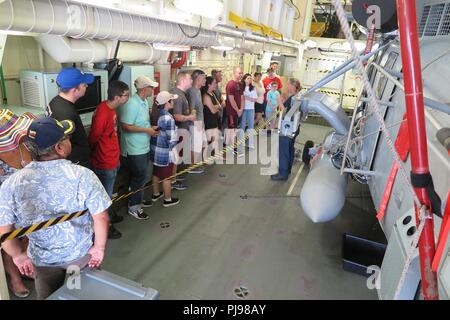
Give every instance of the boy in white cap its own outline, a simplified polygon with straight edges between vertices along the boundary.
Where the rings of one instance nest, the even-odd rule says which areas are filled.
[[[158,108],[159,114],[157,123],[160,134],[157,139],[155,148],[153,178],[153,193],[152,200],[156,201],[164,195],[163,207],[169,207],[179,203],[179,199],[171,197],[171,180],[169,179],[173,174],[174,165],[178,163],[178,157],[176,147],[178,142],[177,129],[174,118],[169,112],[173,107],[173,100],[178,98],[178,95],[170,93],[166,91],[162,91],[156,96],[154,108]],[[162,182],[164,194],[160,193],[159,184],[161,180]]]
[[[153,95],[154,88],[158,87],[158,83],[145,76],[139,76],[134,83],[138,93],[131,97],[127,103],[118,109],[122,132],[121,141],[121,155],[126,158],[126,164],[130,173],[129,186],[131,193],[144,187],[149,178],[150,148],[150,136],[157,136],[158,132],[151,127],[149,111],[149,107],[147,99]],[[134,194],[130,197],[128,205],[128,213],[137,219],[144,220],[149,218],[142,208],[151,206],[153,201],[143,200],[143,191]]]

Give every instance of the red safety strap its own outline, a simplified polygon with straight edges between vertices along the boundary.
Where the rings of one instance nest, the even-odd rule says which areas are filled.
[[[379,207],[377,214],[377,218],[379,222],[384,218],[390,199],[395,181],[399,168],[398,162],[394,162],[394,163],[387,181],[385,188],[384,194]],[[401,125],[394,145],[399,156],[402,161],[405,162],[408,156],[410,148],[409,134],[408,127],[408,122],[404,121]],[[402,119],[406,121],[406,112]]]
[[[432,268],[433,272],[437,272],[440,263],[448,237],[450,233],[450,193],[449,191],[447,198],[446,208],[445,209],[442,223],[440,231],[438,243],[435,255],[433,259],[433,261]]]

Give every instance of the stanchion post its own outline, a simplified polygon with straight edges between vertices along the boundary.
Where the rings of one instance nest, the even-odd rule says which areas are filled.
[[[423,180],[430,174],[429,168],[424,106],[423,88],[421,66],[417,21],[416,4],[414,0],[397,0],[398,21],[399,25],[401,50],[405,88],[405,94],[411,153],[411,169],[414,176]],[[422,281],[422,289],[425,300],[438,300],[437,276],[432,270],[432,263],[435,253],[434,227],[433,214],[429,216],[420,218],[426,219],[424,228],[419,241],[419,252]],[[414,189],[421,204],[427,207],[427,212],[431,211],[430,201],[425,187],[421,185],[413,185]],[[420,208],[415,207],[418,224],[419,218]]]

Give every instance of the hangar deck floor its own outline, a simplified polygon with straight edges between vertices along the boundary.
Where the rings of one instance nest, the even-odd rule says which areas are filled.
[[[240,299],[239,295],[243,293],[247,299],[377,299],[377,292],[366,287],[366,278],[343,270],[341,253],[343,233],[348,233],[377,241],[383,241],[384,237],[377,222],[372,202],[367,188],[355,183],[350,183],[345,207],[339,217],[332,222],[315,225],[302,212],[298,196],[307,174],[308,168],[303,166],[301,160],[296,162],[288,182],[274,182],[260,173],[261,165],[219,165],[207,166],[204,174],[190,174],[185,177],[189,190],[173,193],[182,200],[178,206],[163,208],[160,200],[145,211],[151,216],[149,220],[139,221],[127,214],[124,206],[119,212],[126,218],[115,227],[123,233],[122,239],[109,241],[103,269],[141,283],[159,291],[162,299]],[[296,147],[300,149],[306,140],[321,142],[329,127],[304,124]],[[243,200],[242,195],[249,195]]]

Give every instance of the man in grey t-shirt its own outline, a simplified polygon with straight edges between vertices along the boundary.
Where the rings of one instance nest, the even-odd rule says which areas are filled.
[[[190,107],[195,108],[197,119],[196,117],[196,121],[204,122],[203,112],[203,108],[202,95],[200,89],[205,85],[206,81],[206,74],[201,70],[194,70],[191,76],[192,78],[192,87],[187,90],[187,96]]]
[[[179,129],[184,129],[189,130],[189,128],[193,123],[191,119],[195,120],[195,116],[190,116],[190,111],[189,104],[187,99],[186,92],[178,87],[176,87],[169,91],[170,93],[175,94],[179,97],[173,100],[174,107],[173,109],[173,113],[176,120],[176,124]]]
[[[191,159],[192,163],[196,163],[202,160],[202,152],[206,144],[206,136],[204,126],[203,106],[202,97],[200,89],[205,86],[206,80],[206,74],[201,70],[194,70],[191,75],[193,83],[191,88],[187,90],[187,97],[190,105],[192,109],[195,109],[196,119],[195,123],[190,127],[191,139],[191,148],[192,154]],[[205,171],[201,168],[197,168],[190,171],[189,173],[202,173]]]
[[[185,130],[188,132],[190,127],[196,119],[196,116],[191,114],[191,110],[186,96],[186,92],[192,85],[192,79],[190,74],[184,71],[180,71],[177,75],[177,80],[176,87],[171,90],[170,89],[170,93],[178,95],[177,99],[173,100],[173,115],[176,122],[176,126],[178,127],[179,131],[178,134],[179,138],[179,144],[184,135],[180,132],[180,130]],[[172,187],[177,190],[184,190],[188,188],[181,183],[176,181],[176,178],[172,178]],[[177,166],[175,163],[173,174],[175,175],[177,171]],[[183,141],[183,145],[188,142]]]
[[[186,94],[187,90],[192,87],[192,79],[189,73],[184,71],[180,71],[177,75],[177,80],[176,87],[171,90],[170,89],[170,93],[179,95],[177,99],[173,100],[174,107],[173,108],[173,114],[176,124],[179,129],[184,129],[188,130],[191,125],[196,118],[194,115],[191,115],[191,109],[190,109]]]

